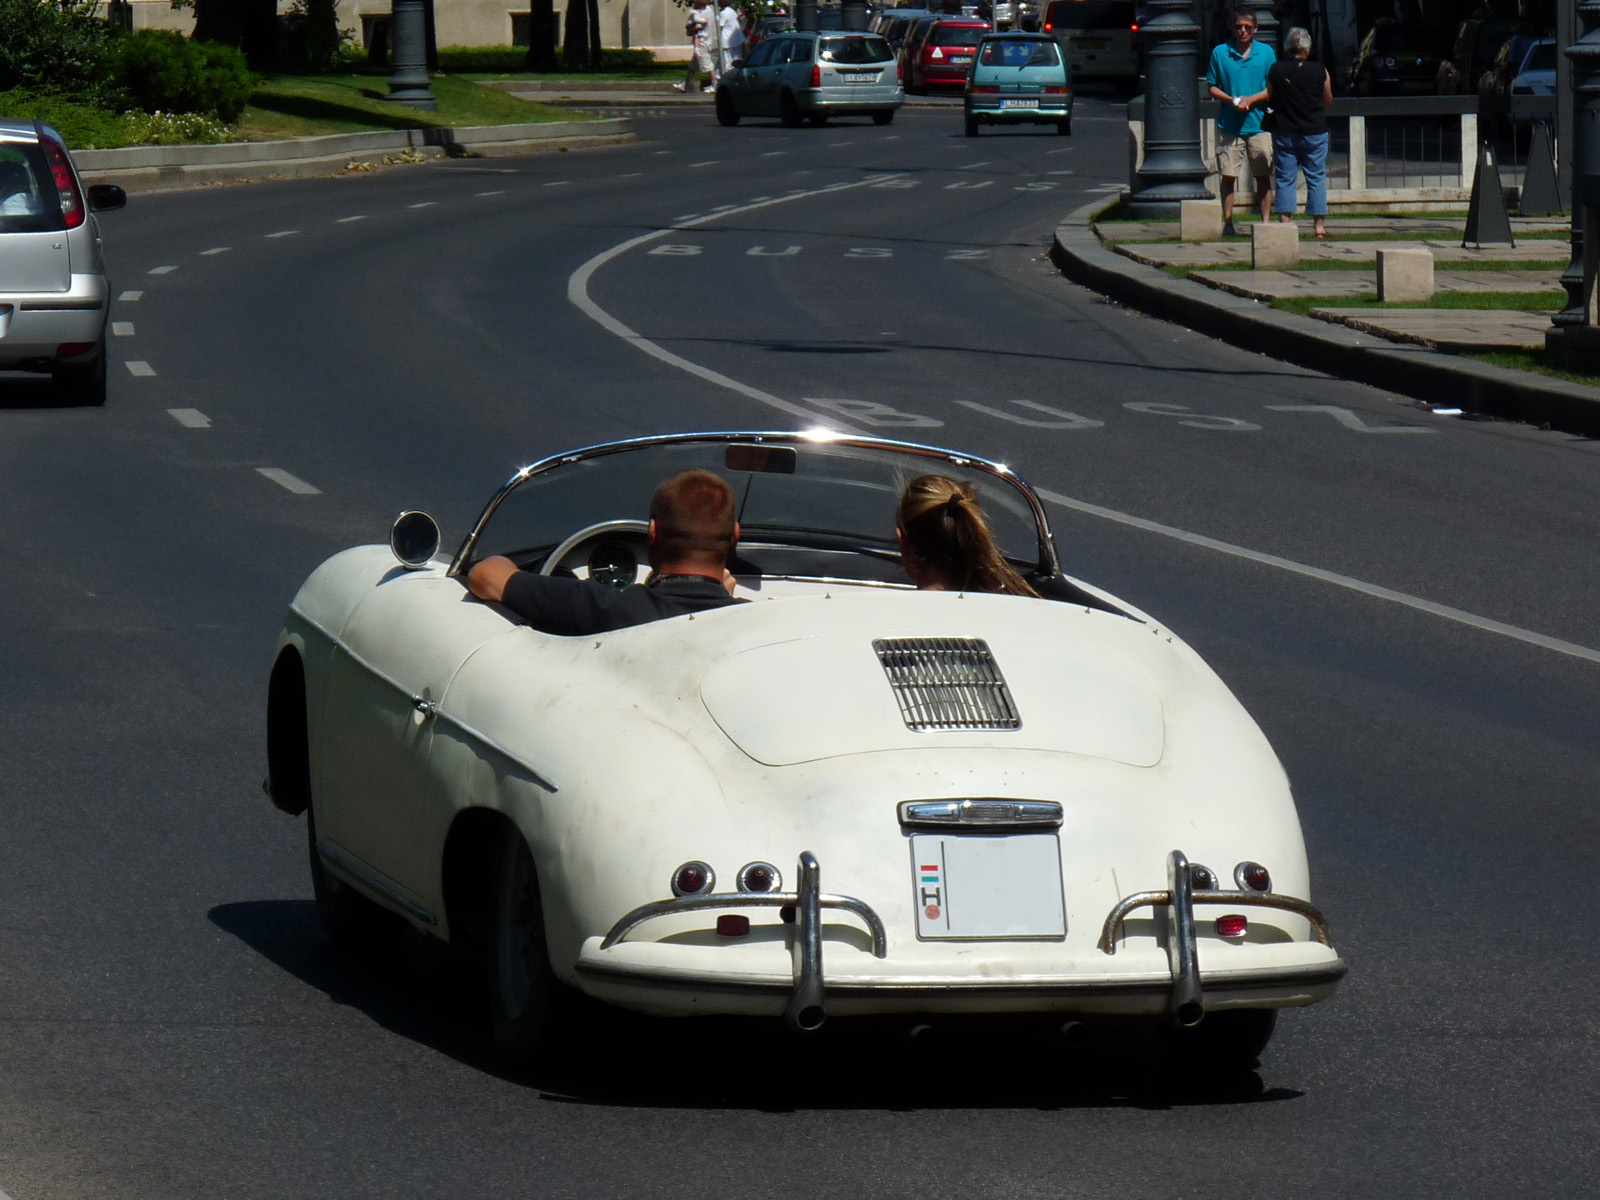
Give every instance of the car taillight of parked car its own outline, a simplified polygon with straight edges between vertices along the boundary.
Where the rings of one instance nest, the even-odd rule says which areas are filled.
[[[814,89],[821,88],[821,79],[820,66],[814,64],[811,73],[809,86]]]
[[[970,90],[975,94],[997,94],[1000,90],[998,85],[973,85]]]
[[[1067,86],[1057,85],[1045,85],[1042,89],[1043,94],[1067,94],[1071,91]]]
[[[86,209],[65,151],[61,146],[48,138],[42,139],[42,145],[60,196],[60,205],[66,228],[71,229],[81,226],[86,218]]]

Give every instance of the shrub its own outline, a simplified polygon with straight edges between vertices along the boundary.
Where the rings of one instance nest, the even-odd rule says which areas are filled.
[[[36,91],[72,95],[91,102],[105,94],[107,48],[112,36],[106,23],[95,16],[95,0],[0,0],[0,91],[20,87]]]
[[[150,112],[198,113],[212,115],[228,125],[238,120],[254,86],[242,51],[219,43],[196,42],[170,31],[142,30],[118,39],[114,45],[112,79],[125,95],[128,105]]]

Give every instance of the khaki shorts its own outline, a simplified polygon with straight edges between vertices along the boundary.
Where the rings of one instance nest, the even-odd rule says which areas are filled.
[[[1240,178],[1246,174],[1244,169],[1248,162],[1250,175],[1257,178],[1270,176],[1272,168],[1272,136],[1266,133],[1256,133],[1248,136],[1218,132],[1218,170],[1221,176],[1228,178]]]

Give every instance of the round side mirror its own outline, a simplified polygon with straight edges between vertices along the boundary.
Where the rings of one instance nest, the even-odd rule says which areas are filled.
[[[419,569],[427,566],[440,546],[441,536],[438,524],[430,514],[417,510],[408,510],[398,516],[391,531],[390,546],[397,560],[408,569]]]

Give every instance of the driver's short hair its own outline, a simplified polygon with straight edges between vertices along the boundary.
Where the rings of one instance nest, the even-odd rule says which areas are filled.
[[[724,564],[732,552],[735,527],[735,504],[733,491],[726,481],[708,470],[691,469],[672,476],[658,487],[651,502],[650,516],[656,523],[656,557],[664,563],[694,558]]]

